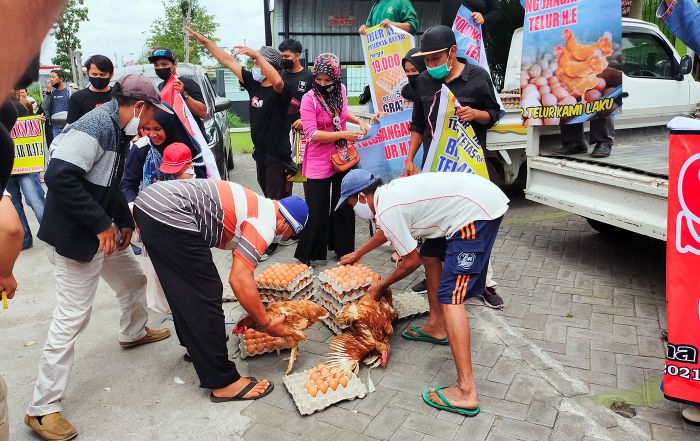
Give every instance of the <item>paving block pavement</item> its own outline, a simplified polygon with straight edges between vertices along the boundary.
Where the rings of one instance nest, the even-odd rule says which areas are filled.
[[[473,299],[466,307],[470,318],[474,371],[483,411],[476,417],[468,418],[433,409],[422,402],[421,394],[427,386],[453,384],[456,376],[450,348],[403,340],[396,332],[387,369],[361,369],[360,380],[373,383],[376,390],[362,399],[347,401],[310,416],[300,416],[282,381],[288,352],[238,359],[235,336],[229,343],[229,352],[243,374],[269,378],[277,387],[271,395],[257,402],[211,404],[191,365],[184,362],[177,338],[125,352],[117,346],[118,308],[107,285],[100,283],[90,326],[77,341],[75,366],[64,404],[66,416],[75,423],[85,440],[171,440],[175,439],[318,440],[563,440],[567,441],[668,440],[679,441],[700,439],[700,431],[682,422],[679,405],[665,400],[658,390],[665,347],[659,336],[665,325],[664,244],[638,236],[606,237],[592,231],[582,218],[524,200],[522,192],[511,191],[511,207],[502,224],[493,251],[494,270],[505,305],[504,311],[492,311]],[[22,253],[15,272],[21,288],[8,313],[0,314],[3,343],[0,347],[1,372],[9,386],[11,440],[35,440],[21,421],[30,397],[55,298],[51,266],[46,257],[47,245],[37,242],[34,248]],[[332,334],[325,326],[316,323],[300,347],[296,372],[316,365],[327,351]],[[238,155],[232,179],[257,191],[254,166],[249,156]],[[383,275],[392,271],[391,249],[383,247],[367,255],[364,262]],[[627,420],[606,408],[614,400],[626,400],[637,408],[637,416]],[[262,268],[277,262],[293,262],[294,246],[282,247]],[[214,250],[215,261],[225,281],[230,269],[230,254]],[[244,312],[235,301],[223,304],[229,328]],[[150,326],[173,326],[166,316],[151,314]],[[396,286],[405,290],[424,276],[420,270]],[[357,245],[368,238],[367,224],[357,222]],[[318,271],[338,263],[330,252],[328,261],[314,264]],[[233,297],[225,282],[225,298]],[[398,331],[410,323],[401,322]]]

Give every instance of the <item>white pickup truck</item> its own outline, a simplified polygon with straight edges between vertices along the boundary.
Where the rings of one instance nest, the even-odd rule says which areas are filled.
[[[664,127],[675,116],[692,113],[700,99],[700,84],[689,75],[692,61],[687,56],[682,59],[656,25],[638,20],[624,18],[623,23],[623,80],[624,100],[622,113],[615,117],[616,138],[613,156],[605,163],[613,163],[622,151],[622,144],[628,141],[630,133],[625,133],[624,129],[656,127],[656,141],[662,141],[666,133]],[[543,152],[557,150],[556,140],[545,149],[536,142],[541,135],[556,135],[559,128],[545,127],[523,128],[519,108],[510,108],[496,126],[488,132],[486,156],[492,180],[500,184],[508,184],[525,180],[526,158],[531,164],[529,177],[537,179],[541,176],[532,169],[539,170],[540,158],[546,163],[552,162],[540,156],[540,147]],[[521,29],[517,29],[512,38],[503,91],[520,89],[520,78],[523,34]],[[569,203],[548,203],[547,192],[539,186],[541,182],[532,182],[538,185],[535,189],[528,186],[528,197],[543,203],[565,209]],[[639,155],[647,159],[656,149],[648,146]],[[657,174],[665,178],[665,170],[657,170]],[[640,140],[648,144],[643,135]],[[623,165],[630,165],[626,158]],[[504,102],[509,102],[503,93]],[[664,156],[667,148],[663,148]]]
[[[662,240],[666,240],[668,184],[668,131],[665,125],[676,116],[693,114],[700,99],[700,84],[691,77],[692,62],[690,56],[680,57],[670,43],[654,24],[624,18],[622,44],[623,66],[623,101],[622,114],[615,118],[615,143],[610,157],[601,159],[592,158],[588,155],[559,156],[555,152],[559,147],[558,127],[531,127],[527,134],[527,173],[526,198],[585,217],[593,228],[601,232],[610,232],[620,228]]]

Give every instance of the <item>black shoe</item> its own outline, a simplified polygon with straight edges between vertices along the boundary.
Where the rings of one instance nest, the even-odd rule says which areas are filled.
[[[582,143],[567,143],[562,146],[562,148],[554,152],[555,154],[562,155],[570,155],[587,153],[588,150],[586,145]]]
[[[496,309],[503,309],[504,305],[504,301],[496,292],[494,288],[486,287],[484,293],[480,296],[485,305],[491,308]]]
[[[591,154],[591,157],[596,158],[602,158],[609,157],[611,153],[611,151],[612,145],[608,143],[597,143]]]
[[[412,287],[411,290],[414,293],[418,293],[418,294],[427,292],[427,280],[423,279]]]

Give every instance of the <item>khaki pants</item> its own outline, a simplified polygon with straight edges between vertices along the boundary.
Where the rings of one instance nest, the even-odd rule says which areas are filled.
[[[493,270],[491,261],[489,261],[488,266],[487,272],[486,285],[485,286],[489,288],[494,288],[498,285],[496,281],[493,278]]]
[[[77,337],[85,330],[89,322],[93,304],[100,276],[104,279],[116,295],[120,310],[120,328],[119,341],[126,342],[137,341],[146,335],[145,327],[148,317],[145,292],[146,278],[139,261],[129,246],[123,251],[115,250],[112,255],[106,257],[101,251],[88,263],[80,262],[58,255],[54,249],[50,249],[50,260],[55,264],[54,271],[56,286],[57,302],[40,362],[38,378],[35,385],[32,401],[26,413],[31,416],[40,416],[61,411],[61,402],[68,384],[74,359],[74,348]]]
[[[2,376],[0,376],[0,441],[9,441],[9,419],[7,401],[7,387]]]

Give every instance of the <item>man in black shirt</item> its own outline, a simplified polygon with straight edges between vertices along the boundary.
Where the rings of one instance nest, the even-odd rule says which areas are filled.
[[[174,89],[181,94],[190,111],[195,118],[199,127],[203,134],[205,134],[203,119],[209,114],[201,88],[197,82],[191,78],[182,76],[177,78],[174,83]],[[171,75],[177,75],[177,61],[172,51],[166,48],[158,48],[153,50],[151,56],[148,57],[148,61],[154,65],[156,75],[164,81],[158,87],[161,91],[169,79]]]
[[[90,84],[87,88],[80,90],[71,95],[69,102],[69,106],[67,119],[67,123],[71,124],[81,118],[83,115],[107,102],[111,101],[112,98],[109,83],[113,76],[114,68],[112,61],[108,58],[102,55],[93,55],[85,62],[84,66],[87,71],[88,77]]]
[[[281,63],[283,69],[282,74],[282,78],[292,94],[292,99],[288,111],[288,120],[291,126],[296,130],[302,130],[300,110],[301,101],[304,94],[311,89],[314,79],[313,74],[307,69],[302,66],[300,57],[303,50],[302,46],[300,42],[292,39],[288,39],[279,44],[279,50],[282,58]]]
[[[472,13],[472,17],[477,24],[483,25],[485,29],[491,29],[503,16],[503,11],[499,0],[440,0],[440,8],[441,24],[445,26],[452,27],[461,4],[468,8]]]

